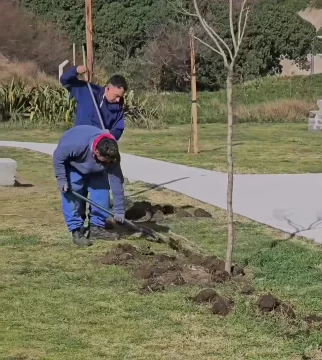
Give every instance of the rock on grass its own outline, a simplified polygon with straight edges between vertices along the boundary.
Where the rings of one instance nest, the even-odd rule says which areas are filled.
[[[232,310],[234,303],[232,299],[226,298],[219,296],[217,296],[214,301],[211,310],[213,314],[218,315],[224,316],[228,315],[231,310]]]
[[[197,208],[196,210],[195,208],[194,215],[195,217],[206,218],[210,218],[213,216],[210,213],[205,210],[201,208]]]
[[[270,294],[265,294],[260,297],[258,304],[259,307],[262,312],[263,313],[267,313],[272,311],[277,308],[280,304],[280,302],[277,298]]]
[[[206,288],[206,289],[201,290],[197,295],[192,298],[193,302],[198,303],[208,303],[214,301],[215,299],[218,295],[216,291],[214,289],[210,288]]]

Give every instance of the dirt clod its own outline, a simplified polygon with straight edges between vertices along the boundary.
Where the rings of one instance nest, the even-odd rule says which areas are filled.
[[[245,276],[245,273],[243,268],[237,265],[234,265],[232,268],[232,274],[234,277],[239,276]]]
[[[103,264],[110,265],[124,265],[128,263],[130,261],[138,258],[140,254],[139,253],[135,247],[129,244],[119,244],[118,246],[114,248],[104,256],[97,259],[97,261]]]
[[[198,303],[211,302],[215,300],[215,299],[218,295],[214,289],[210,288],[207,288],[202,290],[194,297],[192,298],[193,302]]]
[[[219,271],[223,271],[225,268],[225,262],[222,260],[215,256],[206,256],[208,257],[202,258],[201,265],[206,268],[212,273],[214,274],[218,272]]]
[[[259,300],[258,305],[260,309],[263,313],[267,313],[272,311],[277,308],[280,304],[280,301],[272,295],[271,294],[267,294],[262,296],[261,296]]]
[[[192,217],[192,214],[185,210],[181,208],[177,208],[176,207],[175,212],[176,217],[182,218],[187,217]]]
[[[234,303],[232,299],[226,298],[219,296],[217,296],[214,300],[213,305],[211,309],[212,313],[218,315],[224,316],[228,315],[231,310],[232,310]]]
[[[305,317],[305,321],[310,324],[320,322],[322,323],[322,316],[320,316],[315,314],[311,314]]]
[[[196,210],[195,208],[194,215],[195,217],[206,218],[210,218],[213,216],[210,213],[205,210],[201,208],[197,208]]]
[[[110,265],[119,265],[127,267],[132,271],[135,278],[143,281],[143,285],[141,291],[143,293],[158,291],[171,286],[181,286],[186,284],[206,287],[211,286],[215,283],[221,283],[229,279],[229,275],[224,269],[224,262],[215,256],[211,256],[205,257],[199,254],[194,255],[191,251],[187,251],[185,255],[180,251],[176,256],[169,254],[159,253],[155,253],[148,248],[137,249],[133,246],[129,244],[119,244],[113,248],[104,256],[98,259],[99,263]],[[179,245],[178,251],[181,250]]]

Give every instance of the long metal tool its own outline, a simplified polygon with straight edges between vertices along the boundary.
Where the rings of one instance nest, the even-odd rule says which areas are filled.
[[[126,225],[133,230],[137,232],[141,233],[145,236],[149,237],[160,243],[164,243],[165,241],[162,236],[153,230],[149,228],[140,226],[138,226],[132,222],[126,219],[125,218],[124,223]],[[100,205],[72,190],[71,191],[71,192],[75,197],[88,203],[93,206],[98,208],[106,213],[111,216],[114,217],[114,213],[112,211],[108,210]]]
[[[101,124],[102,130],[106,131],[106,133],[110,133],[111,132],[107,129],[105,129],[104,123],[102,118],[101,113],[99,109],[94,95],[91,87],[90,82],[85,79],[85,81],[87,84],[88,89],[90,93],[92,100]],[[84,46],[82,47],[83,59],[83,64],[86,68],[87,66],[85,50]]]
[[[87,82],[87,86],[92,98],[93,103],[95,107],[96,111],[100,121],[102,129],[108,133],[110,133],[111,132],[107,129],[105,129],[104,123],[99,109],[95,98],[91,87],[89,82]]]

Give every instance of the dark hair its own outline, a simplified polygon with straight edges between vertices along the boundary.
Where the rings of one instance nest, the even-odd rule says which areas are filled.
[[[123,88],[125,92],[126,90],[127,92],[128,86],[125,77],[121,75],[116,74],[112,76],[108,79],[108,80],[106,84],[110,84],[118,88]]]
[[[112,139],[106,138],[102,138],[102,139],[98,141],[96,148],[100,155],[104,157],[105,159],[118,163],[120,162],[120,155],[118,145],[116,141]]]

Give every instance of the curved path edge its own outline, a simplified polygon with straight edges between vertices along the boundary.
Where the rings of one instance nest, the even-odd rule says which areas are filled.
[[[285,175],[234,175],[234,212],[250,219],[291,234],[302,236],[322,244],[322,174],[296,174]],[[169,189],[226,210],[227,175],[224,173],[196,168],[122,153],[122,165],[124,176],[132,182],[140,181]],[[22,142],[0,141],[0,146],[7,147],[23,148],[47,154],[52,156],[57,144]]]

